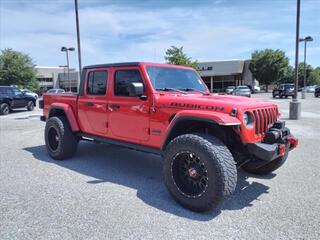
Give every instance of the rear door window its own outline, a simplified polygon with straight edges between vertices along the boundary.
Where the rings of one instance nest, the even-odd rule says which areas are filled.
[[[91,71],[89,74],[89,76],[87,86],[87,94],[90,95],[105,95],[106,93],[107,80],[108,76],[108,72],[104,70],[102,71]]]

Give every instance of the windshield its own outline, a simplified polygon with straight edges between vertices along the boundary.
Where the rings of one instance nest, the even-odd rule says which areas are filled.
[[[193,70],[184,69],[178,68],[163,67],[147,66],[146,69],[153,86],[156,90],[163,91],[170,90],[175,91],[173,90],[194,91],[199,91],[208,92],[207,88],[197,73]]]
[[[247,87],[245,86],[242,86],[238,87],[238,90],[251,90]]]

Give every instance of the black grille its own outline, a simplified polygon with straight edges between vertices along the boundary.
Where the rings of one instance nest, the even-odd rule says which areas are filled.
[[[255,121],[255,134],[257,135],[264,134],[268,129],[269,125],[271,125],[277,121],[278,112],[277,108],[263,108],[265,109],[260,109],[254,110],[252,111]]]

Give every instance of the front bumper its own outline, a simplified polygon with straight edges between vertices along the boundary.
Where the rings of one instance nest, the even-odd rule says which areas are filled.
[[[289,129],[285,127],[285,122],[278,122],[273,125],[265,135],[264,140],[261,142],[255,143],[251,143],[247,144],[247,149],[250,155],[252,155],[262,160],[269,162],[274,160],[280,157],[282,157],[288,154],[288,152],[292,150],[298,146],[298,139],[291,134]]]

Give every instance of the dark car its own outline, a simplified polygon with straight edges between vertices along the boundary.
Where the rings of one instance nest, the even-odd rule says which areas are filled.
[[[319,97],[320,95],[320,86],[317,86],[315,89],[314,95],[315,97]]]
[[[32,111],[36,105],[36,98],[32,96],[26,94],[17,88],[12,86],[0,86],[0,115],[6,115],[13,109],[26,107],[28,111]]]
[[[272,94],[273,98],[280,97],[278,98],[283,98],[283,97],[287,98],[289,96],[293,97],[294,95],[294,84],[281,84],[273,90]]]

